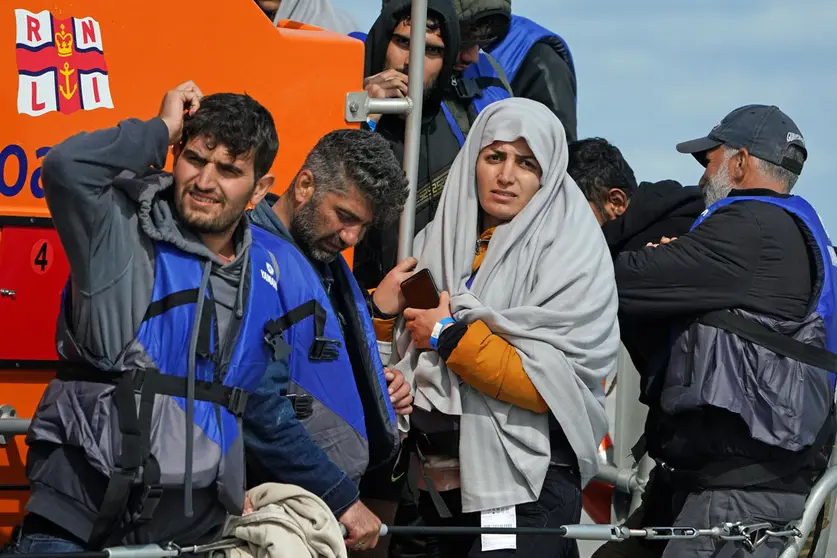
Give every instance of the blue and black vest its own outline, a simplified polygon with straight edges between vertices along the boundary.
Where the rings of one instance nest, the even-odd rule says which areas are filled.
[[[514,95],[509,84],[513,82],[523,62],[530,50],[537,42],[544,41],[554,49],[568,65],[571,71],[575,75],[574,62],[568,45],[560,36],[524,17],[513,15],[508,32],[504,39],[489,48],[486,53],[480,53],[479,61],[469,66],[463,73],[461,80],[455,80],[452,84],[461,96],[472,97],[471,110],[473,118],[490,104]],[[456,116],[446,102],[442,109],[453,131],[462,147],[468,131],[461,117]]]
[[[268,325],[268,331],[276,340],[279,336],[292,349],[288,358],[290,373],[288,395],[292,400],[298,417],[316,444],[354,480],[358,481],[365,471],[391,459],[400,445],[395,416],[389,397],[374,330],[365,299],[346,262],[340,257],[337,266],[334,295],[343,297],[343,307],[350,310],[341,314],[337,313],[318,273],[300,250],[292,242],[277,238],[282,247],[276,254],[282,276],[279,294],[281,317]],[[349,355],[351,350],[355,356],[354,363]],[[342,325],[340,315],[347,321]]]
[[[55,406],[70,406],[62,411],[42,406],[33,418],[32,439],[49,441],[49,430],[65,429],[63,444],[83,448],[91,465],[110,480],[88,544],[91,549],[115,544],[152,518],[162,492],[168,488],[185,492],[187,518],[192,512],[192,488],[216,490],[218,501],[229,514],[241,514],[245,492],[244,445],[239,425],[249,394],[256,390],[273,354],[265,339],[265,324],[283,313],[277,295],[278,270],[272,253],[279,247],[274,236],[252,226],[252,243],[248,254],[249,267],[242,271],[244,305],[238,325],[229,363],[221,369],[215,304],[209,282],[211,262],[162,242],[154,242],[154,280],[151,301],[133,342],[125,350],[124,372],[109,372],[89,363],[67,362],[47,389],[42,401],[55,401]],[[50,396],[70,389],[91,421],[83,428],[68,427],[60,417],[80,415],[68,398]],[[64,292],[62,319],[68,322],[69,284]],[[64,328],[70,345],[74,345],[70,328]]]
[[[693,227],[697,227],[719,209],[734,203],[748,202],[769,203],[782,208],[794,217],[802,230],[816,266],[816,282],[808,313],[802,320],[779,319],[738,309],[710,312],[691,323],[674,341],[660,397],[660,407],[665,414],[674,415],[708,406],[719,408],[740,416],[746,424],[752,438],[765,444],[794,452],[821,448],[832,429],[837,349],[837,261],[828,236],[817,213],[809,203],[798,196],[780,197],[747,196],[726,198],[713,204],[698,218]],[[757,484],[751,470],[749,478],[741,481]]]

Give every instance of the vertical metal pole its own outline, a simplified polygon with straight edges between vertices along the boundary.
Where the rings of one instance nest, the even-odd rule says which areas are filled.
[[[631,450],[644,430],[647,408],[638,402],[640,390],[640,377],[624,345],[620,344],[617,365],[617,386],[615,392],[616,401],[614,417],[614,433],[613,437],[615,466],[626,471],[637,465],[637,480],[647,480],[647,476],[654,463],[646,455],[638,464],[634,463]],[[614,521],[623,521],[639,506],[641,494],[633,491],[628,499],[618,495],[614,500],[614,504],[619,504],[612,509]]]
[[[424,75],[426,23],[427,19],[427,0],[412,0],[411,20],[408,97],[413,101],[413,108],[406,121],[403,165],[409,182],[409,194],[400,218],[399,231],[398,260],[400,261],[412,255],[415,232],[415,214],[418,168],[424,92],[423,79]]]

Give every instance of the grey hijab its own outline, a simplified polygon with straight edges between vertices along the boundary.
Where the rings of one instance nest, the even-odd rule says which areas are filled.
[[[468,323],[480,320],[516,348],[525,370],[563,429],[577,457],[583,486],[598,472],[597,449],[607,430],[602,381],[615,369],[619,339],[617,316],[618,302],[611,258],[601,231],[581,191],[567,173],[568,154],[564,129],[557,117],[542,104],[523,98],[513,98],[490,104],[476,119],[463,147],[451,168],[435,218],[415,239],[418,269],[429,268],[440,289],[449,291],[454,319]],[[417,408],[460,417],[460,460],[463,511],[468,512],[524,503],[538,499],[550,458],[548,417],[493,398],[461,382],[434,351],[419,351],[412,346],[408,331],[400,324],[395,331],[394,361],[413,385]],[[543,170],[542,187],[514,219],[497,227],[470,290],[464,285],[470,276],[478,232],[479,206],[475,170],[480,150],[495,141],[512,141],[524,137]]]

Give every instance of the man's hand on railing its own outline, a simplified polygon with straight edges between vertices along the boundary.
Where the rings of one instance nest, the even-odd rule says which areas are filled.
[[[346,546],[354,550],[359,550],[373,548],[377,545],[381,527],[381,520],[367,508],[363,503],[358,500],[343,513],[339,518],[339,522],[345,526],[347,530],[347,535],[345,539]]]

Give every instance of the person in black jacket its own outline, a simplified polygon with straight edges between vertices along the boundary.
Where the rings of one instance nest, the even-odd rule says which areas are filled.
[[[562,121],[568,141],[574,141],[577,137],[577,112],[576,107],[577,81],[568,46],[561,38],[552,34],[534,42],[525,54],[518,67],[503,66],[505,76],[509,81],[513,95],[537,101],[548,107]],[[485,52],[497,56],[497,50],[504,41],[512,40],[517,46],[521,38],[512,27],[512,0],[453,0],[460,22],[464,46],[459,55],[459,63],[475,63],[477,53],[476,42]]]
[[[639,250],[649,243],[658,243],[662,237],[677,237],[687,232],[706,207],[699,187],[684,187],[674,180],[666,180],[654,183],[644,181],[638,186],[632,169],[618,148],[601,138],[589,138],[571,143],[568,147],[569,155],[568,171],[587,199],[595,216],[600,224],[613,258],[625,251]],[[620,318],[621,339],[637,368],[644,368],[648,359],[660,349],[668,330],[665,324],[660,325],[655,319],[645,319],[641,316],[627,316],[623,314]]]
[[[432,220],[450,167],[459,150],[459,144],[441,109],[444,87],[449,82],[460,46],[459,26],[451,0],[429,0],[425,55],[425,87],[418,167],[415,230],[416,234]],[[370,98],[407,96],[411,0],[390,0],[384,4],[382,11],[367,36],[364,87]],[[397,263],[398,223],[394,222],[389,228],[371,228],[355,250],[353,270],[360,286],[367,289],[375,288],[383,278]],[[405,128],[405,117],[397,115],[382,115],[374,126],[374,130],[388,140],[399,161],[403,164]]]
[[[649,455],[658,462],[638,516],[628,520],[644,524],[710,527],[730,521],[765,521],[778,528],[801,516],[808,491],[827,461],[823,449],[833,437],[834,424],[830,406],[833,396],[830,375],[808,361],[811,353],[826,347],[833,352],[830,314],[822,309],[835,304],[829,242],[815,211],[803,199],[790,194],[807,156],[802,136],[793,121],[774,106],[750,105],[734,110],[704,138],[677,145],[680,152],[692,154],[706,169],[699,184],[708,208],[692,231],[647,248],[621,253],[614,262],[622,317],[652,319],[667,327],[663,336],[648,343],[664,348],[638,368],[643,380],[641,400],[650,407],[643,441]],[[777,557],[785,541],[772,537],[750,554],[740,543],[701,537],[686,541],[636,543],[623,546],[606,544],[594,556],[717,556]],[[785,344],[804,347],[804,356],[790,357],[768,337],[779,333]],[[738,335],[746,327],[757,329],[758,336],[751,338]]]
[[[673,180],[637,183],[634,172],[617,148],[602,138],[589,138],[571,143],[568,147],[569,153],[568,171],[584,194],[601,226],[614,258],[621,252],[640,249],[650,242],[657,243],[663,237],[674,237],[687,233],[705,207],[699,187],[685,187]]]

